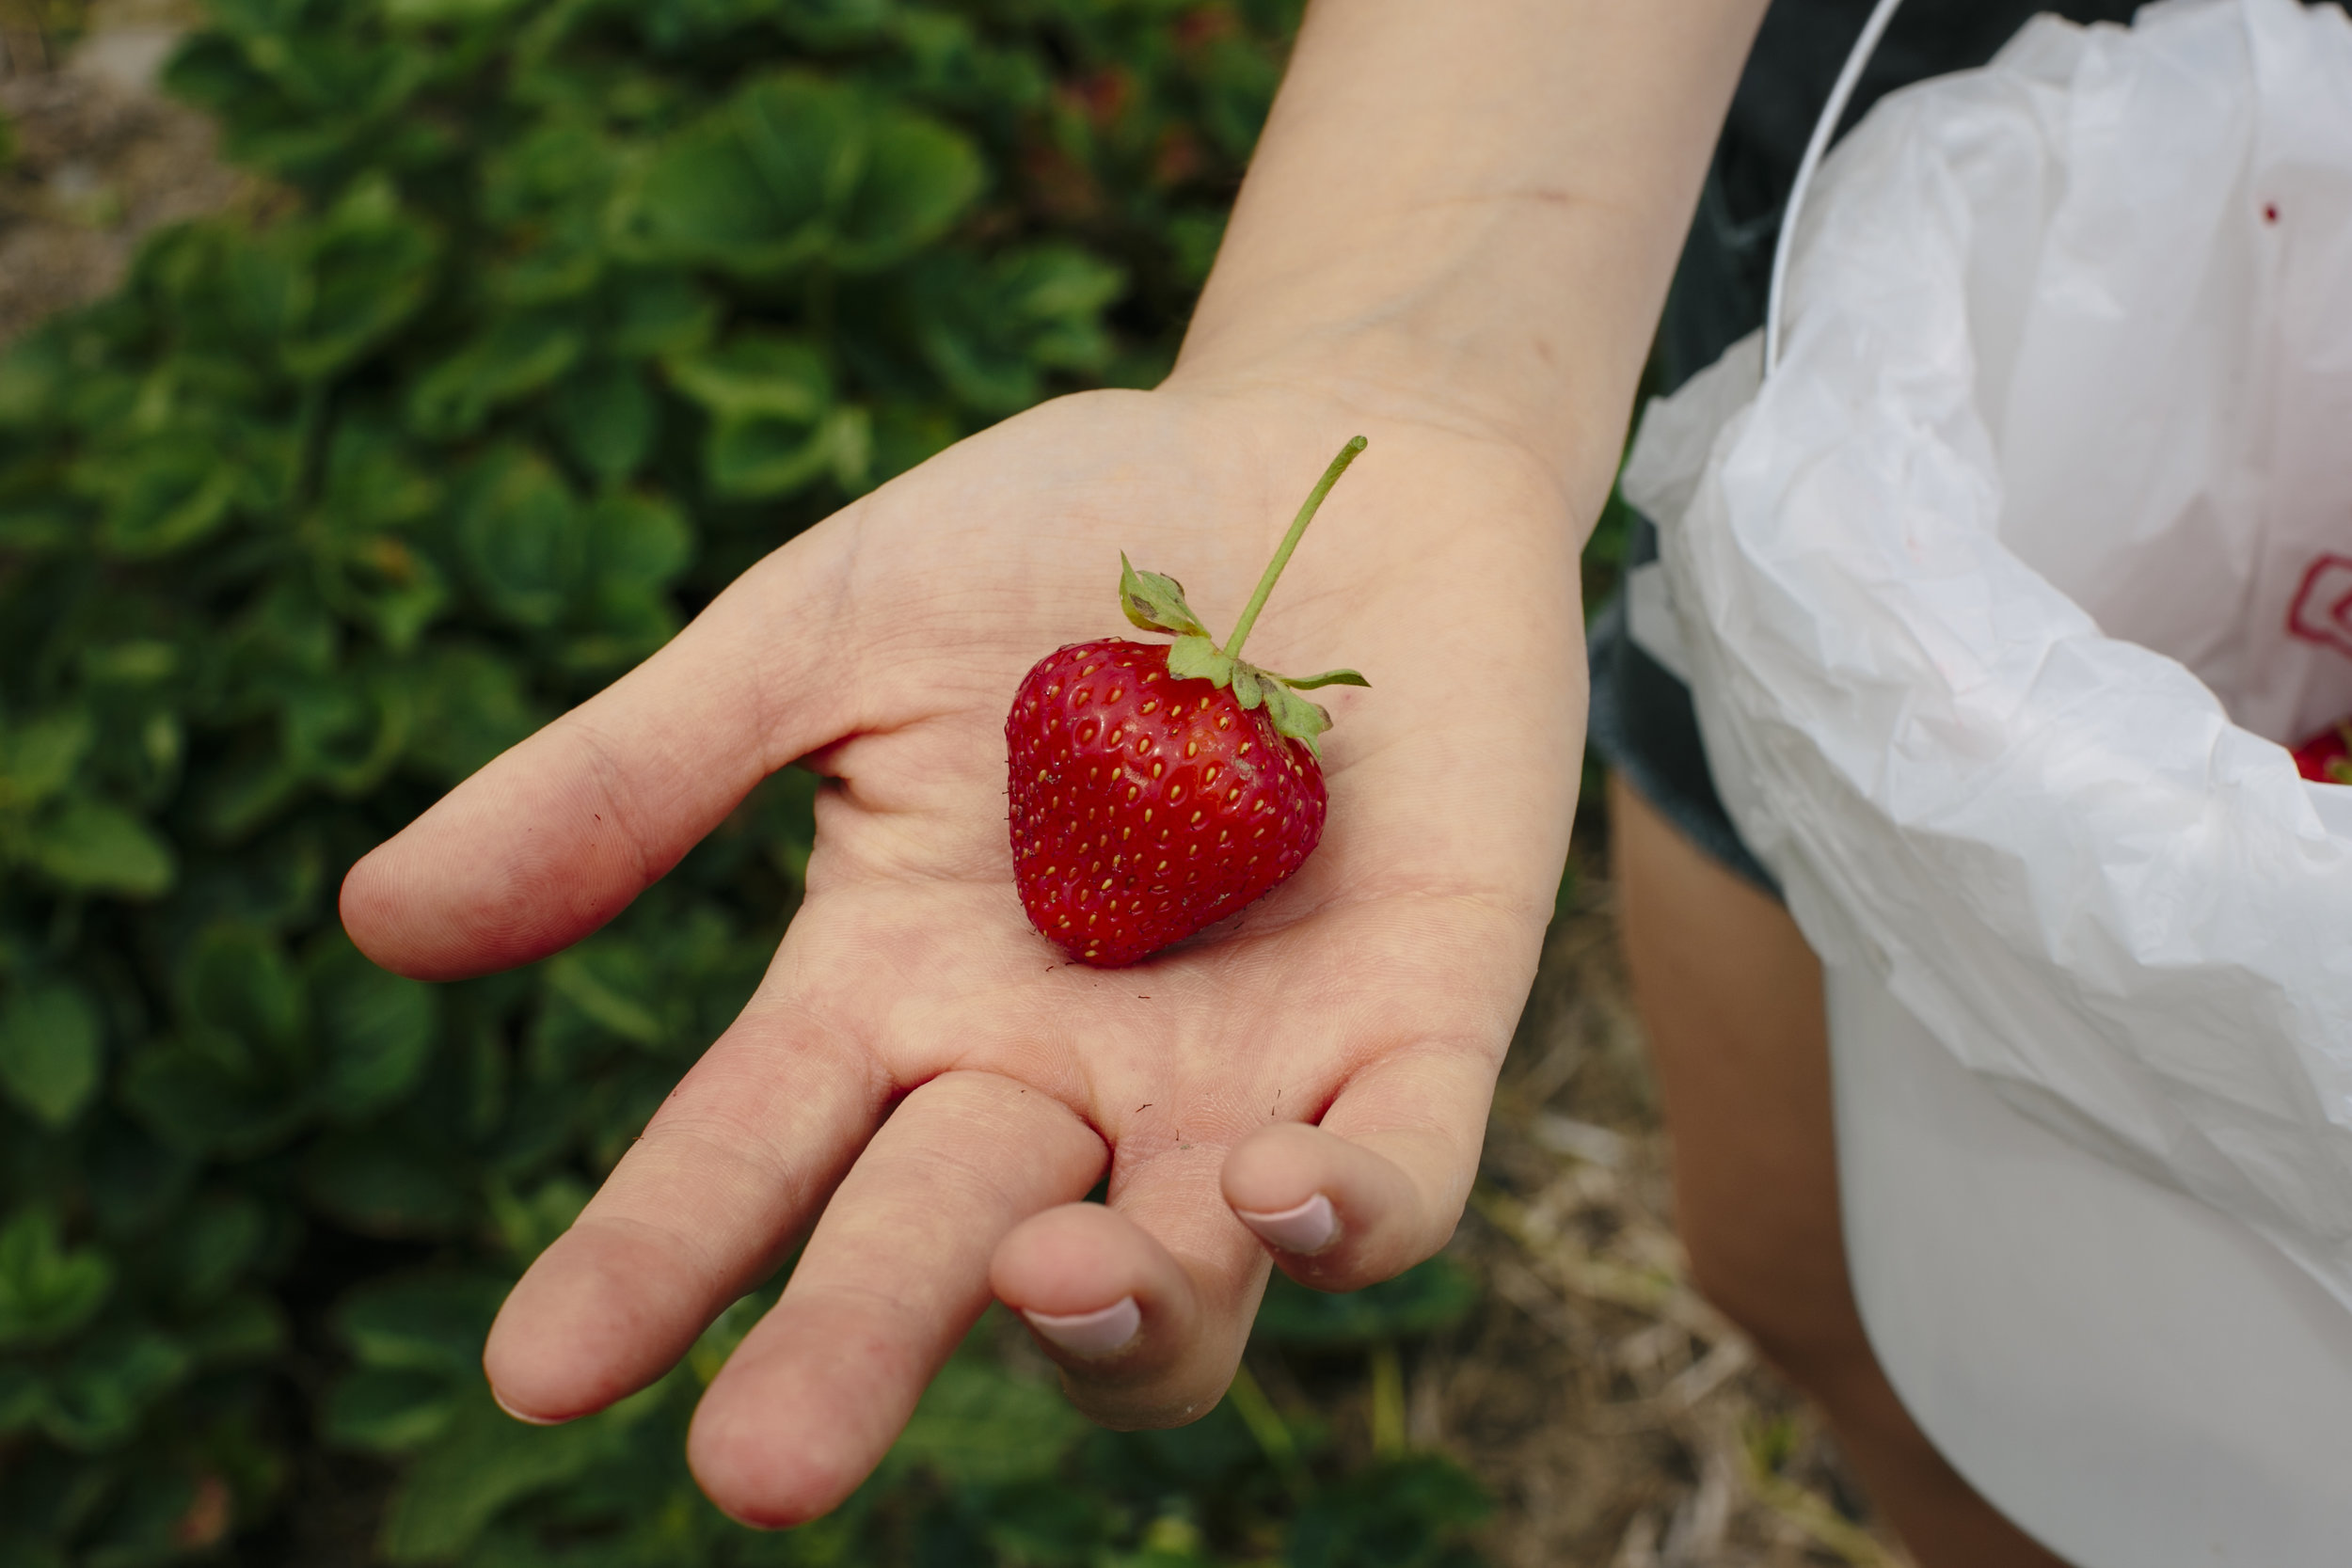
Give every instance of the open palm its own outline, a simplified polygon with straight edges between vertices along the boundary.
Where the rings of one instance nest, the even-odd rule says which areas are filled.
[[[691,1440],[696,1474],[721,1506],[751,1523],[789,1524],[834,1506],[881,1459],[930,1378],[993,1294],[1028,1313],[1081,1406],[1112,1424],[1172,1423],[1205,1412],[1230,1381],[1273,1252],[1304,1282],[1347,1290],[1391,1275],[1443,1244],[1469,1189],[1495,1070],[1531,979],[1573,807],[1582,708],[1574,519],[1544,472],[1508,446],[1278,388],[1102,393],[1058,401],[965,442],[794,540],[751,570],[648,664],[485,768],[352,872],[342,904],[354,939],[389,969],[445,979],[532,961],[594,930],[668,868],[764,775],[798,758],[826,776],[804,901],[753,1002],[691,1070],[581,1216],[516,1285],[485,1355],[501,1401],[527,1419],[586,1415],[661,1374],[715,1315],[808,1238],[787,1291],[707,1390]],[[1181,578],[1210,626],[1228,630],[1296,504],[1338,443],[1361,429],[1372,448],[1332,497],[1251,639],[1251,658],[1276,669],[1360,668],[1372,689],[1321,693],[1338,720],[1324,744],[1331,809],[1323,846],[1295,878],[1230,922],[1126,970],[1081,968],[1030,929],[1013,890],[1006,825],[1005,709],[1025,670],[1055,646],[1119,632],[1118,554]],[[1108,1207],[1077,1202],[1109,1168]]]

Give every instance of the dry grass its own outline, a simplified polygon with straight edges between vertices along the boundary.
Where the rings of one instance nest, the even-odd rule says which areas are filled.
[[[1500,1501],[1485,1544],[1506,1568],[1899,1568],[1910,1560],[1876,1528],[1817,1414],[1756,1356],[1747,1340],[1692,1291],[1672,1226],[1666,1148],[1640,1032],[1620,969],[1609,885],[1588,877],[1554,930],[1494,1107],[1482,1179],[1456,1249],[1489,1285],[1484,1307],[1463,1330],[1422,1352],[1408,1374],[1411,1436],[1454,1453],[1482,1477]]]
[[[141,88],[136,79],[167,40],[167,9],[152,4],[97,8],[76,54],[60,61],[56,42],[26,19],[75,13],[73,6],[34,7],[29,0],[0,0],[0,114],[13,132],[15,157],[0,172],[0,343],[56,310],[101,298],[118,287],[140,239],[159,226],[262,198],[263,186],[221,166],[214,154],[215,132],[206,119]]]

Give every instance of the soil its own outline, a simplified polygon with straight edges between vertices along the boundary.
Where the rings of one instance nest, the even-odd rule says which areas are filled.
[[[1470,1323],[1408,1354],[1404,1370],[1408,1442],[1451,1453],[1480,1477],[1498,1502],[1482,1544],[1498,1568],[1902,1568],[1910,1560],[1877,1528],[1819,1418],[1692,1289],[1672,1223],[1666,1140],[1617,955],[1608,882],[1587,874],[1552,934],[1498,1094],[1480,1182],[1454,1250],[1488,1287]],[[96,8],[70,59],[37,30],[9,27],[0,0],[0,116],[14,128],[15,158],[0,168],[0,343],[54,311],[103,296],[118,284],[139,241],[156,226],[271,198],[265,187],[219,165],[209,122],[151,91],[152,71],[169,43],[173,0]],[[352,1508],[305,1510],[313,1548],[332,1540],[339,1557],[364,1538],[382,1478],[335,1473],[323,1458],[308,1490],[348,1496]],[[1370,1387],[1358,1382],[1348,1402],[1326,1418],[1369,1425]],[[1258,1370],[1276,1400],[1307,1398],[1270,1365]]]
[[[172,39],[170,12],[127,6],[89,12],[89,27],[70,54],[39,29],[6,26],[9,11],[0,4],[0,118],[11,131],[15,155],[0,162],[0,343],[56,310],[103,297],[118,286],[140,240],[157,227],[262,198],[263,186],[218,163],[210,121],[151,91],[152,76]]]
[[[1610,884],[1587,874],[1553,930],[1497,1094],[1478,1187],[1454,1249],[1487,1284],[1484,1306],[1466,1329],[1427,1348],[1407,1373],[1412,1438],[1453,1453],[1484,1480],[1499,1505],[1483,1544],[1500,1568],[1793,1568],[1803,1565],[1905,1568],[1911,1560],[1869,1518],[1867,1507],[1818,1413],[1758,1358],[1749,1341],[1692,1291],[1672,1221],[1668,1153],[1645,1046],[1620,965]]]

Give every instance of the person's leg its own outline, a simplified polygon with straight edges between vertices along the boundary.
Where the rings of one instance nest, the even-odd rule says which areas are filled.
[[[1840,1222],[1827,1045],[1820,964],[1780,905],[1696,848],[1637,793],[1612,776],[1609,805],[1624,955],[1660,1080],[1673,1148],[1677,1218],[1697,1287],[1822,1407],[1872,1498],[1925,1568],[2063,1568],[2062,1561],[2031,1541],[1978,1496],[1913,1423],[1867,1343],[1849,1279]]]

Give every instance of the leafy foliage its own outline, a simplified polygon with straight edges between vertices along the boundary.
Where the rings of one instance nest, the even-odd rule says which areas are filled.
[[[480,1386],[480,1336],[506,1283],[567,1222],[681,1071],[747,997],[798,896],[815,781],[780,774],[604,934],[530,972],[431,989],[375,971],[340,933],[332,896],[349,863],[488,758],[656,648],[718,587],[796,529],[966,433],[1060,388],[1153,380],[1165,366],[1273,86],[1291,0],[220,0],[168,69],[171,88],[218,116],[229,153],[282,188],[267,220],[204,221],[163,232],[113,299],[44,326],[0,359],[0,1562],[122,1568],[195,1557],[288,1560],[296,1477],[323,1446],[385,1481],[376,1554],[386,1563],[524,1564],[1440,1562],[1475,1503],[1434,1460],[1316,1489],[1316,1434],[1261,1403],[1172,1434],[1099,1433],[977,1344],[948,1369],[886,1468],[837,1516],[783,1537],[742,1532],[699,1500],[680,1457],[691,1400],[760,1306],[739,1303],[671,1377],[598,1418],[544,1432],[506,1420]],[[1320,1347],[1431,1327],[1425,1281],[1397,1322],[1372,1306],[1292,1310]]]

